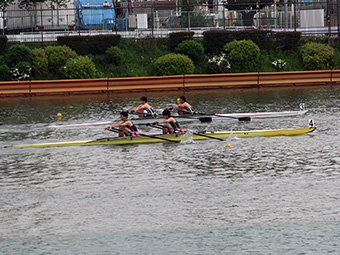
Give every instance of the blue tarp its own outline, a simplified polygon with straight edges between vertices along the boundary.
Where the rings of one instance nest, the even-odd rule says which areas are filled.
[[[77,25],[82,29],[114,29],[116,17],[114,7],[112,2],[103,0],[104,1],[92,0],[77,0],[77,15],[79,20]]]

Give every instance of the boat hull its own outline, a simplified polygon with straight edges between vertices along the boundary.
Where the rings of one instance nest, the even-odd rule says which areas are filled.
[[[161,135],[146,135],[130,137],[114,138],[110,137],[93,140],[73,141],[61,142],[55,142],[35,144],[29,144],[8,146],[7,148],[22,148],[45,147],[77,146],[102,145],[130,145],[134,144],[165,143],[175,143],[183,141],[187,139],[191,139],[195,141],[211,139],[224,139],[237,137],[241,138],[254,137],[261,137],[284,136],[294,136],[301,135],[313,132],[317,128],[314,127],[310,128],[288,129],[257,130],[239,131],[224,131],[197,133],[192,134],[188,133],[181,134]]]
[[[219,114],[199,114],[189,115],[175,116],[176,120],[180,123],[201,122],[220,121],[237,120],[247,120],[259,118],[270,118],[285,117],[298,116],[307,113],[307,110],[301,110],[299,111],[294,111],[272,112],[263,112],[241,113]],[[63,125],[59,124],[55,125],[50,125],[49,128],[72,127],[92,126],[109,125],[114,123],[110,121],[100,121],[102,122],[79,123],[67,124]],[[162,116],[157,115],[159,116],[155,117],[151,117],[133,118],[129,119],[136,125],[145,125],[154,122],[158,121],[163,120]]]
[[[286,117],[297,116],[305,114],[309,110],[300,110],[298,111],[294,111],[272,112],[261,112],[241,113],[219,114],[199,114],[189,115],[175,116],[176,120],[180,123],[184,123],[201,121],[202,122],[217,121],[240,120],[240,121],[261,118],[269,118]],[[145,125],[152,122],[158,121],[164,119],[160,117],[153,118],[151,117],[144,117],[142,118],[134,118],[130,120],[137,125]]]

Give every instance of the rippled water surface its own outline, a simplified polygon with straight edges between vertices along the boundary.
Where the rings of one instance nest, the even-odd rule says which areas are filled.
[[[340,187],[339,122],[340,88],[308,89],[240,90],[188,91],[184,93],[190,103],[201,112],[228,113],[233,112],[273,111],[296,110],[300,103],[305,103],[309,112],[303,116],[251,121],[247,123],[233,121],[181,125],[188,130],[226,130],[306,127],[309,119],[313,119],[318,129],[312,136],[230,139],[224,142],[216,141],[205,141],[193,143],[140,145],[136,146],[104,146],[10,149],[3,146],[15,144],[92,139],[116,135],[103,130],[104,126],[95,126],[76,128],[50,128],[49,125],[99,121],[118,120],[120,111],[129,109],[139,103],[141,93],[21,98],[0,98],[0,247],[1,254],[340,254]],[[147,96],[151,105],[159,112],[175,103],[180,94],[173,92],[147,92]],[[145,133],[160,132],[145,127],[140,130]],[[62,120],[57,121],[58,112],[63,114]]]

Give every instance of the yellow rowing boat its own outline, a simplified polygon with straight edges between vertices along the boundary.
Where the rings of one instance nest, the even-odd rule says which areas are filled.
[[[137,144],[160,143],[160,142],[167,143],[178,143],[189,138],[195,141],[198,140],[217,139],[220,140],[237,137],[241,138],[254,137],[261,137],[284,136],[294,136],[301,135],[313,132],[317,128],[313,127],[307,128],[283,129],[261,130],[235,131],[199,132],[201,133],[186,133],[163,135],[151,135],[141,134],[136,136],[128,137],[120,137],[122,138],[114,137],[103,138],[92,140],[73,141],[59,142],[52,142],[46,143],[28,144],[8,146],[6,148],[20,148],[43,147],[70,146],[78,146],[101,145],[126,145]]]

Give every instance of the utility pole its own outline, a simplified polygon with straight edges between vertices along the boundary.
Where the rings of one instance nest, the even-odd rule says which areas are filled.
[[[285,10],[285,29],[288,29],[288,1],[286,0],[284,0]]]

